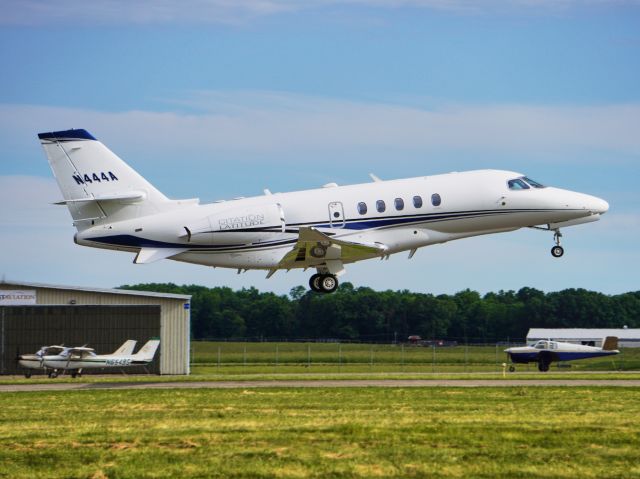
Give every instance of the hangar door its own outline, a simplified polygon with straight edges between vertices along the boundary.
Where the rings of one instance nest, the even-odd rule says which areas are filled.
[[[16,358],[18,354],[34,353],[45,345],[87,346],[95,349],[97,354],[112,353],[128,339],[138,340],[134,353],[149,339],[160,337],[160,319],[161,309],[159,305],[124,306],[120,305],[32,305],[28,306],[0,306],[0,374],[21,374],[25,371],[17,365]],[[153,361],[147,368],[149,372],[159,373],[160,356],[162,349],[162,343]],[[121,373],[118,369],[99,370],[83,370],[83,374],[112,372]],[[136,373],[147,373],[142,367],[126,368],[127,374]],[[34,369],[34,374],[41,372]]]

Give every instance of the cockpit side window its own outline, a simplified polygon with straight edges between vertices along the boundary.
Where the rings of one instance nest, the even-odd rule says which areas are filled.
[[[547,187],[527,177],[523,177],[522,179],[527,183],[534,188],[538,188],[539,189]]]
[[[519,179],[513,179],[508,181],[508,186],[510,190],[523,190],[531,188],[523,181],[524,180],[517,178]]]

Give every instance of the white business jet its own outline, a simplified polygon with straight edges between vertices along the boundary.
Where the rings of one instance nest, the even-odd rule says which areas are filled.
[[[312,291],[328,293],[335,291],[345,264],[373,258],[384,259],[395,253],[408,251],[411,259],[418,248],[472,236],[513,231],[525,226],[554,232],[555,245],[551,251],[558,258],[565,252],[560,244],[561,228],[596,221],[609,209],[608,203],[597,197],[543,185],[519,173],[495,170],[483,170],[383,181],[373,175],[370,183],[345,186],[330,183],[319,189],[273,194],[265,188],[264,195],[201,205],[198,199],[170,200],[88,132],[80,129],[38,134],[65,200],[58,203],[68,207],[77,230],[75,242],[81,245],[136,253],[134,263],[150,263],[164,258],[216,267],[237,268],[239,272],[254,269],[266,270],[269,278],[279,269],[310,268],[316,270],[309,281]]]

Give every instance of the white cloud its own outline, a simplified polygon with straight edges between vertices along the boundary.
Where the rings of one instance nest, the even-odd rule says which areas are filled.
[[[619,154],[621,158],[637,157],[640,153],[640,136],[636,133],[640,120],[640,104],[628,104],[592,106],[468,105],[447,105],[432,109],[387,103],[369,103],[274,92],[202,92],[187,100],[175,103],[192,112],[161,112],[141,111],[105,112],[82,109],[25,105],[0,105],[0,142],[14,148],[26,141],[33,143],[34,132],[75,127],[86,128],[105,141],[136,150],[141,145],[161,153],[210,155],[216,152],[279,152],[334,151],[347,148],[389,148],[404,151],[464,151],[468,152],[530,154],[553,152],[557,157],[568,153],[577,154],[596,150]]]
[[[3,14],[0,18],[0,24],[11,25],[81,25],[85,26],[108,25],[175,24],[179,25],[220,24],[235,25],[244,24],[258,18],[299,11],[310,11],[318,13],[326,13],[352,7],[386,10],[403,8],[437,10],[466,14],[499,14],[513,12],[552,13],[593,6],[639,5],[638,0],[181,0],[142,0],[138,1],[116,0],[98,0],[89,2],[78,0],[59,0],[54,2],[46,0],[5,0],[0,2]]]

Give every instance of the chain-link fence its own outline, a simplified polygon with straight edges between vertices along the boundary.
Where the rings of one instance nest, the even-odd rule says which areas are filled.
[[[192,340],[192,373],[248,374],[316,372],[321,373],[338,373],[342,372],[361,373],[409,372],[426,373],[498,372],[511,365],[505,350],[510,347],[524,344],[524,340],[518,341],[511,340],[483,343],[460,342],[456,340],[437,340],[387,344],[320,341],[295,341],[291,342],[277,341],[242,342],[236,341],[200,341]],[[554,363],[552,369],[592,370],[606,371],[640,369],[640,348],[628,348],[616,356],[590,359],[571,363]],[[516,365],[517,371],[537,371],[537,365],[533,363]]]

